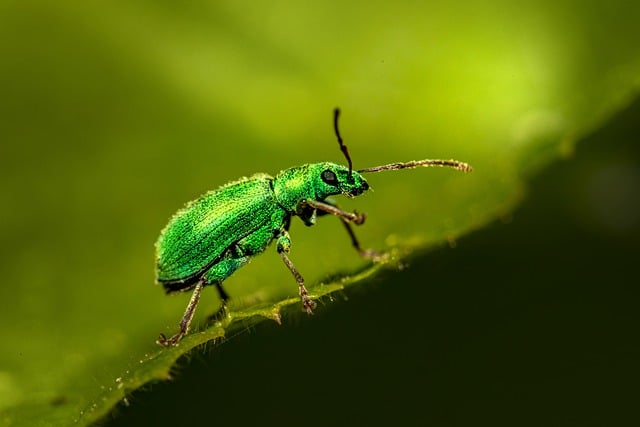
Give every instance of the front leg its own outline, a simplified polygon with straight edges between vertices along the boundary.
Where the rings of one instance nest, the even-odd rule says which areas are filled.
[[[301,274],[297,270],[287,255],[290,251],[291,241],[288,232],[283,229],[278,237],[277,244],[277,250],[283,261],[295,278],[299,287],[299,294],[303,303],[303,306],[309,315],[313,314],[313,310],[316,306],[315,302],[309,298],[307,290],[304,284],[304,280]]]
[[[361,256],[367,259],[371,259],[375,261],[379,261],[383,259],[383,255],[376,251],[369,249],[363,249],[360,244],[356,236],[350,221],[342,216],[339,216],[340,219],[350,237],[353,246],[359,254]],[[331,199],[325,199],[324,204],[331,206],[338,210],[340,210],[339,206]],[[320,211],[317,216],[322,216],[331,213],[327,211]],[[362,214],[363,222],[366,215]],[[356,222],[357,226],[360,224]]]
[[[366,219],[366,215],[355,212],[347,212],[340,209],[337,206],[323,202],[313,200],[305,199],[298,204],[296,211],[305,213],[309,213],[309,208],[313,209],[312,215],[307,215],[308,217],[313,218],[313,222],[315,222],[316,211],[319,211],[337,216],[348,222],[352,222],[357,225],[362,225]],[[306,218],[302,219],[307,223]],[[324,213],[320,213],[321,216]]]

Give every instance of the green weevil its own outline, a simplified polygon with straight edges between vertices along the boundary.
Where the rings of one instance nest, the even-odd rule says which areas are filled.
[[[310,315],[317,304],[309,297],[303,278],[289,258],[291,242],[288,232],[292,216],[297,216],[308,226],[314,225],[317,217],[329,214],[337,216],[343,223],[354,247],[364,258],[377,258],[376,252],[362,249],[350,224],[362,225],[366,215],[342,210],[328,197],[340,194],[350,198],[360,195],[370,188],[362,174],[390,170],[434,166],[449,167],[468,172],[472,169],[468,164],[453,160],[424,160],[396,163],[357,170],[353,170],[351,158],[338,129],[339,109],[335,108],[333,119],[334,130],[341,150],[348,163],[348,167],[330,162],[307,164],[281,171],[274,177],[261,173],[226,184],[189,203],[172,217],[156,241],[156,282],[162,284],[167,293],[194,290],[175,335],[167,339],[162,333],[156,343],[165,346],[175,345],[187,333],[203,288],[208,285],[215,285],[221,299],[221,306],[214,318],[225,312],[229,297],[222,287],[222,282],[254,257],[262,252],[275,240],[278,253],[295,278],[303,307]]]

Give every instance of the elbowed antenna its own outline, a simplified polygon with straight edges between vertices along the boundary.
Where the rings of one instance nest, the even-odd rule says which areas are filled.
[[[448,167],[460,170],[466,172],[471,172],[472,168],[469,164],[454,160],[434,160],[427,159],[423,160],[411,161],[403,163],[395,163],[367,168],[358,170],[357,172],[362,173],[377,172],[391,170],[407,169],[419,167]]]
[[[340,109],[335,107],[334,112],[334,131],[335,133],[342,152],[346,158],[349,168],[349,179],[352,175],[352,161],[347,148],[343,141],[339,131],[338,122],[339,117],[340,113]]]

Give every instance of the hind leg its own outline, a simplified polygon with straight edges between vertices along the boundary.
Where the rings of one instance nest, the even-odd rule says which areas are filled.
[[[192,296],[181,320],[179,326],[179,332],[167,339],[163,333],[159,337],[156,342],[160,345],[167,347],[177,344],[188,331],[193,318],[204,286],[210,284],[215,284],[220,296],[222,303],[218,313],[224,313],[226,308],[226,302],[229,298],[221,285],[222,281],[236,270],[249,261],[249,257],[242,257],[238,258],[226,258],[206,272],[195,285]]]
[[[195,286],[192,296],[179,325],[179,332],[171,337],[167,339],[164,334],[160,334],[160,335],[156,342],[160,345],[167,347],[177,344],[188,331],[191,322],[195,313],[195,310],[199,301],[202,290],[206,283],[205,279],[201,278]]]

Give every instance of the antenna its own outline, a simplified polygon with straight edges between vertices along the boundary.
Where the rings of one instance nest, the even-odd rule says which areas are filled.
[[[454,160],[432,160],[426,159],[424,160],[411,161],[403,163],[395,163],[362,169],[358,170],[359,173],[377,172],[391,170],[407,169],[419,167],[448,167],[460,170],[466,172],[472,172],[472,167],[466,163]]]
[[[344,143],[340,134],[338,125],[338,121],[340,113],[340,109],[335,107],[334,112],[334,131],[336,135],[340,148],[346,159],[348,163],[349,167],[349,174],[348,176],[350,180],[352,176],[352,161],[348,151],[347,147]]]

